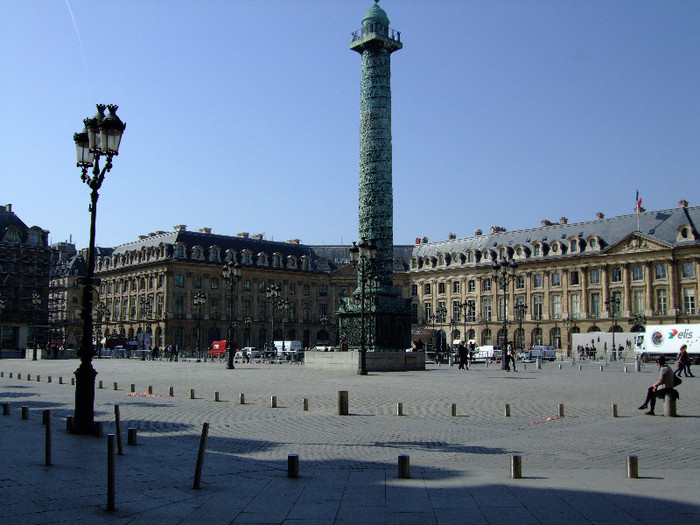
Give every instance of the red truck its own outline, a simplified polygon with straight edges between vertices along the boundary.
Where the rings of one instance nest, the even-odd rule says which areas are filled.
[[[225,357],[227,350],[227,340],[222,340],[220,341],[213,341],[210,346],[208,352],[210,358],[219,358],[221,359]],[[237,343],[234,341],[232,344],[234,353],[237,348]]]

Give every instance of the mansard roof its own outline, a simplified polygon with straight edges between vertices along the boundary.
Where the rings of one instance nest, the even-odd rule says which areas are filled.
[[[530,249],[531,254],[527,259],[538,259],[579,255],[581,252],[569,253],[567,247],[572,239],[580,239],[586,244],[591,239],[595,239],[601,254],[620,243],[631,234],[637,232],[641,235],[670,247],[700,244],[700,238],[696,226],[700,221],[700,207],[680,207],[671,209],[645,212],[585,222],[556,224],[524,230],[498,232],[465,238],[418,244],[413,247],[412,256],[417,258],[436,257],[440,254],[444,254],[491,251],[498,254],[500,248],[514,249],[518,246]],[[549,246],[558,243],[566,249],[534,256],[534,245]],[[688,226],[689,230],[687,238],[678,235],[683,226]]]
[[[239,254],[248,251],[255,255],[263,254],[270,258],[278,253],[285,260],[291,257],[299,260],[303,257],[307,257],[314,263],[312,268],[316,269],[319,260],[324,259],[328,264],[327,270],[332,271],[349,264],[349,245],[306,245],[296,242],[284,242],[267,240],[256,236],[233,236],[191,231],[181,229],[173,232],[159,232],[119,246],[113,249],[112,255],[117,256],[163,246],[173,247],[177,245],[182,245],[189,249],[200,247],[204,252],[203,257],[192,261],[200,261],[204,263],[211,263],[210,256],[210,249],[217,248],[223,258],[229,249]],[[412,245],[394,246],[394,259],[399,258],[406,269],[412,249]]]

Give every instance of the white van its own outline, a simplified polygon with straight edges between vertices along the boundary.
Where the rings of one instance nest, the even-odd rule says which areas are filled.
[[[476,348],[474,354],[472,358],[472,362],[482,362],[486,361],[493,362],[500,362],[503,357],[503,352],[500,346],[496,345],[484,345]]]

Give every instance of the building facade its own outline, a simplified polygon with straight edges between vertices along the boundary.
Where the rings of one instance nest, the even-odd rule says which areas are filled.
[[[696,225],[700,219],[700,207],[690,207],[683,199],[675,209],[638,213],[606,219],[599,213],[597,220],[570,224],[564,217],[557,224],[545,220],[539,228],[509,232],[496,226],[487,235],[478,230],[473,237],[436,242],[417,239],[411,258],[409,271],[413,298],[414,338],[422,336],[434,345],[447,344],[456,339],[476,340],[476,344],[500,344],[505,339],[519,347],[539,344],[552,345],[564,353],[570,348],[572,333],[640,331],[647,324],[687,323],[700,321],[697,308],[700,237]],[[493,275],[493,265],[504,260],[513,262],[518,266],[509,271],[505,291]],[[507,334],[503,334],[504,316]]]
[[[48,231],[36,226],[28,227],[12,210],[12,204],[0,206],[0,356],[15,357],[23,355],[24,349],[40,347],[44,344],[48,325],[48,303],[51,250],[48,245]]]
[[[348,246],[306,246],[295,240],[280,242],[265,240],[263,236],[244,233],[233,236],[213,234],[208,227],[195,232],[180,224],[172,233],[161,231],[142,236],[137,241],[116,247],[109,255],[96,258],[96,275],[99,279],[99,302],[108,314],[101,325],[101,337],[119,336],[137,340],[141,346],[162,348],[175,343],[188,352],[204,351],[212,341],[226,339],[230,312],[234,325],[234,338],[240,346],[262,347],[274,340],[298,340],[309,349],[317,344],[337,344],[340,336],[335,313],[342,298],[349,297],[355,292],[358,277],[349,262]],[[229,287],[222,274],[223,265],[234,260],[242,264],[242,274],[233,291],[233,302],[229,301]],[[411,246],[396,249],[394,269],[405,282]],[[272,284],[279,285],[279,294],[273,297],[269,292]],[[409,299],[410,287],[406,285],[400,290]]]

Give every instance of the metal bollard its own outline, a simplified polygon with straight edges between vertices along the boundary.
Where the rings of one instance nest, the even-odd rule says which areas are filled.
[[[41,382],[41,376],[39,375],[37,375],[37,379],[36,380],[37,382]]]
[[[27,379],[25,380],[30,381],[31,381],[31,375],[29,372],[27,375]]]
[[[49,420],[50,420],[50,410],[48,409],[46,409],[42,411],[42,425],[46,425]]]
[[[195,399],[195,390],[193,389],[191,389],[191,399]]]
[[[289,454],[288,457],[288,469],[287,478],[299,478],[299,456],[296,454]]]
[[[611,405],[611,409],[612,417],[614,418],[618,417],[618,409],[617,404],[613,404]]]
[[[119,383],[115,382],[113,384],[113,389],[114,391],[118,391],[118,384]]]
[[[349,415],[349,398],[348,391],[338,391],[338,415]]]
[[[399,402],[396,406],[396,415],[399,416],[403,416],[403,403]]]
[[[47,409],[48,410],[44,410],[44,423],[46,427],[45,430],[45,466],[52,466],[52,456],[51,452],[52,450],[51,446],[52,442],[51,437],[51,411]]]
[[[451,415],[452,417],[456,417],[457,415],[457,407],[456,403],[452,403],[451,406]]]
[[[302,405],[303,411],[308,411],[309,409],[308,398],[303,398],[303,402]]]
[[[627,366],[624,366],[624,373],[628,373],[628,369]]]
[[[26,406],[22,406],[21,409],[21,419],[25,420],[29,418],[29,407]]]
[[[130,387],[130,391],[131,393],[135,393],[135,384],[131,384]]]
[[[560,370],[562,369],[562,365],[560,363],[558,366],[559,371]]]
[[[4,404],[3,402],[3,415],[10,415],[10,404],[9,402],[5,402]]]
[[[410,479],[410,455],[398,455],[398,477],[402,479]]]
[[[117,442],[117,451],[118,455],[123,455],[123,448],[121,428],[120,411],[120,406],[116,404],[114,408],[115,416],[115,426]]]
[[[153,388],[150,384],[148,387],[148,394],[151,395],[153,394]]]
[[[522,479],[522,460],[521,456],[517,455],[513,455],[511,458],[511,479]]]
[[[582,365],[578,365],[580,366],[578,367],[580,372],[582,369]]]
[[[170,397],[174,397],[174,388],[175,387],[171,386],[169,388],[169,395]]]
[[[75,386],[75,377],[72,377],[71,380],[71,386]]]
[[[627,459],[627,478],[634,479],[638,478],[638,456],[630,455]]]
[[[604,371],[604,367],[603,365],[599,365],[601,366],[599,367],[601,372]]]
[[[636,372],[640,372],[641,370],[641,364],[639,360],[635,361],[635,370]]]
[[[271,396],[270,401],[270,408],[277,408],[277,397],[275,396]]]
[[[559,404],[558,407],[558,417],[564,417],[564,404]]]
[[[240,393],[239,396],[239,403],[242,405],[246,404],[245,403],[245,395],[244,393]]]
[[[63,380],[62,376],[59,376],[59,384],[63,385],[61,384],[63,384]]]
[[[98,438],[99,438],[104,436],[103,431],[103,423],[101,422],[95,422],[94,425],[94,436]]]
[[[201,474],[204,456],[205,454],[207,438],[208,435],[209,423],[205,422],[203,424],[197,461],[193,485],[193,489],[199,489],[200,487]]]
[[[217,390],[217,392],[215,392],[215,397],[214,395],[215,399],[215,402],[220,402],[220,394]]]
[[[504,416],[506,417],[510,417],[511,413],[510,409],[510,405],[509,404],[505,404],[505,409]]]
[[[127,444],[131,446],[136,446],[137,444],[137,429],[135,428],[128,428],[128,435]]]
[[[69,433],[70,432],[72,431],[73,417],[74,416],[67,416],[66,421],[66,429]]]
[[[99,380],[98,385],[98,389],[103,389],[103,381],[101,380]]]
[[[51,383],[52,381],[52,376],[48,376],[47,381],[47,383]]]
[[[107,509],[109,511],[115,511],[115,467],[114,444],[114,434],[109,434],[107,442],[107,457],[108,455],[107,464]]]

